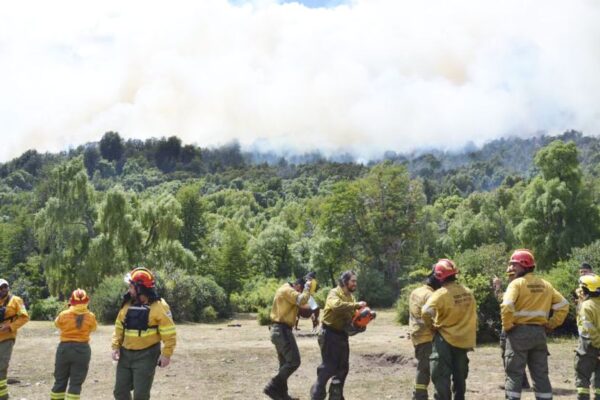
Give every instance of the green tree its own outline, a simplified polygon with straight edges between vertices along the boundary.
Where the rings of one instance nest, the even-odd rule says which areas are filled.
[[[103,158],[109,161],[115,161],[121,159],[124,151],[124,146],[123,141],[119,134],[111,131],[105,133],[100,141],[99,145],[101,154]]]
[[[206,235],[207,227],[207,222],[205,216],[205,205],[200,195],[200,184],[193,184],[182,187],[177,193],[176,197],[181,206],[181,217],[183,224],[180,234],[180,241],[184,247],[191,250],[196,256],[200,255],[202,247],[202,242]]]
[[[87,174],[84,168],[82,158],[78,157],[55,168],[51,174],[50,196],[45,205],[35,216],[35,234],[44,255],[43,264],[51,293],[58,296],[67,294],[76,286],[89,283],[84,281],[82,273],[91,238],[95,236],[94,226],[97,213],[94,204],[95,193],[93,187],[89,184]]]
[[[533,250],[540,266],[548,268],[558,260],[566,258],[572,247],[580,247],[589,243],[598,238],[600,223],[598,208],[592,202],[590,192],[583,186],[582,173],[579,165],[577,148],[573,142],[566,143],[557,140],[540,150],[535,157],[535,164],[540,172],[528,186],[522,197],[523,220],[517,227],[518,235],[524,244]]]
[[[226,224],[222,233],[222,241],[218,255],[215,274],[216,282],[224,289],[228,296],[242,288],[244,280],[249,276],[249,268],[247,250],[247,244],[248,240],[246,235],[234,221],[228,221]]]

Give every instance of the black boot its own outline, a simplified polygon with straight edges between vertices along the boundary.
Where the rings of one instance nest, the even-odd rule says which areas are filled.
[[[328,400],[343,400],[343,390],[342,383],[338,379],[334,378],[331,383],[329,387],[329,396]]]
[[[273,400],[287,400],[285,396],[285,393],[283,392],[281,384],[278,382],[276,378],[273,378],[265,387],[263,390],[263,393]]]

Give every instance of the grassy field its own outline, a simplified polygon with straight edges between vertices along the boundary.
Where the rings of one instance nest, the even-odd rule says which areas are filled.
[[[265,399],[261,389],[277,369],[276,354],[270,341],[267,328],[259,326],[253,318],[241,316],[237,319],[215,324],[200,324],[178,325],[178,345],[171,365],[165,369],[158,369],[153,389],[153,399]],[[351,338],[351,358],[345,396],[347,400],[411,399],[414,371],[412,345],[406,337],[406,327],[395,325],[392,311],[381,312],[366,332]],[[50,322],[30,322],[20,331],[9,371],[9,379],[19,381],[8,386],[13,399],[29,400],[48,399],[52,381],[54,354],[58,340],[57,332]],[[503,392],[499,387],[503,382],[503,372],[498,346],[480,346],[470,356],[470,373],[467,385],[467,399],[503,399]],[[102,326],[93,336],[90,372],[81,399],[112,399],[115,367],[110,357],[111,326]],[[303,321],[296,336],[302,357],[302,365],[289,381],[291,394],[309,400],[309,389],[315,378],[320,356],[317,343],[307,321]],[[574,399],[573,359],[576,340],[562,340],[551,343],[550,371],[556,399]],[[522,399],[534,399],[533,393],[525,392]]]

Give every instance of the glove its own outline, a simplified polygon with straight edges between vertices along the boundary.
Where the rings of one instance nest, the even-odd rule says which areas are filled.
[[[310,291],[311,287],[312,280],[311,282],[311,280],[307,280],[305,283],[304,287],[304,291]]]

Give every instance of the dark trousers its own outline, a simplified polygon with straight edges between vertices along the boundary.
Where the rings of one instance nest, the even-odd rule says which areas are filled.
[[[506,341],[507,335],[505,331],[500,332],[500,341],[501,355],[504,369],[506,369],[505,355],[506,351]],[[522,383],[522,387],[525,388],[529,388],[530,386],[526,371],[524,371],[523,374]]]
[[[87,375],[91,356],[91,350],[89,344],[85,343],[65,342],[61,342],[56,350],[54,375],[55,381],[51,391],[51,399],[55,400],[68,399],[76,400],[80,398],[82,387]]]
[[[7,373],[10,360],[15,341],[14,339],[9,339],[4,341],[0,342],[0,400],[4,400],[8,399]]]
[[[575,368],[577,396],[577,400],[588,400],[591,398],[600,399],[600,361],[598,358],[600,355],[600,350],[592,346],[589,339],[585,339],[580,337],[575,356]],[[593,381],[594,390],[592,391],[590,387]]]
[[[432,352],[430,358],[431,379],[435,390],[434,399],[439,400],[465,400],[466,380],[468,375],[469,367],[468,369],[469,360],[467,356],[467,349],[458,348],[451,345],[438,333],[436,333],[433,340]]]
[[[277,387],[280,387],[286,394],[288,389],[287,384],[288,378],[299,368],[301,361],[299,350],[291,328],[284,324],[273,324],[271,327],[271,340],[275,347],[277,352],[279,363],[279,369],[277,375],[272,379],[272,383]]]
[[[131,400],[131,392],[133,389],[133,400],[146,400],[150,399],[150,394],[157,365],[161,350],[160,342],[148,348],[141,350],[129,350],[121,348],[119,360],[117,366],[115,387],[114,388],[114,398],[117,400]]]
[[[343,399],[343,388],[349,369],[349,348],[348,335],[344,332],[340,332],[333,330],[324,324],[319,336],[319,343],[321,351],[322,362],[317,369],[317,380],[311,389],[311,400],[324,400],[326,396],[326,389],[329,379],[333,378],[330,388],[330,397]]]
[[[428,400],[428,387],[430,380],[430,358],[432,351],[432,342],[425,342],[415,346],[415,357],[417,361],[417,367],[414,392],[413,393],[413,400]]]

